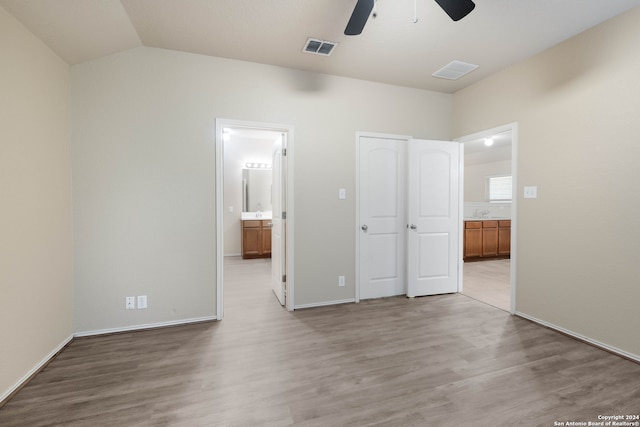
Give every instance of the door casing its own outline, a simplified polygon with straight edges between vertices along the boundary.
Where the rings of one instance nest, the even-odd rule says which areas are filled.
[[[501,133],[507,132],[511,132],[512,149],[511,160],[512,186],[511,226],[510,270],[510,313],[515,314],[517,308],[516,305],[517,285],[516,281],[517,255],[517,228],[518,220],[517,216],[518,198],[518,173],[517,166],[518,144],[518,121],[484,130],[455,139],[454,141],[462,143],[478,140]]]
[[[215,156],[216,178],[215,188],[216,208],[216,319],[221,321],[224,316],[224,301],[223,297],[224,283],[224,167],[223,140],[223,129],[228,128],[237,128],[258,129],[287,133],[287,154],[285,158],[287,167],[286,186],[289,191],[286,191],[287,221],[285,226],[286,244],[286,301],[285,306],[287,310],[293,311],[294,307],[294,211],[293,194],[294,170],[293,166],[294,156],[294,129],[292,125],[237,120],[220,118],[215,119]]]

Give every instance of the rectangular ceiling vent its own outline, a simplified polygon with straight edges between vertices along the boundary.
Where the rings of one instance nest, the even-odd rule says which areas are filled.
[[[480,66],[468,63],[454,60],[439,70],[432,74],[433,78],[434,77],[442,78],[452,80],[456,80],[474,70]]]
[[[303,52],[327,56],[329,56],[338,43],[311,38],[308,38],[306,43],[303,49]]]

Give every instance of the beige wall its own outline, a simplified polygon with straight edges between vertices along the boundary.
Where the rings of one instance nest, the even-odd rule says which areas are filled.
[[[464,202],[483,202],[487,201],[486,188],[486,178],[491,176],[502,175],[509,175],[511,172],[511,160],[504,160],[502,161],[465,165],[464,172]]]
[[[0,6],[0,291],[0,401],[37,366],[72,336],[72,255],[71,166],[69,101],[69,68]]]
[[[451,95],[290,70],[276,67],[150,48],[139,48],[73,67],[73,170],[74,184],[76,331],[83,332],[204,317],[215,315],[215,118],[220,118],[294,125],[295,179],[295,305],[321,303],[354,298],[355,184],[355,133],[359,130],[413,135],[421,138],[450,139]],[[148,310],[123,310],[126,295],[148,295]],[[339,187],[347,188],[347,200],[337,200]],[[338,275],[346,275],[347,287],[337,287]]]
[[[640,300],[640,261],[640,202],[637,196],[640,180],[638,165],[640,161],[640,83],[640,60],[637,43],[640,38],[640,9],[635,9],[455,94],[454,99],[454,135],[461,136],[511,122],[519,122],[518,165],[519,193],[517,239],[517,311],[635,355],[640,355],[638,304]],[[522,199],[522,186],[538,185],[538,199]]]

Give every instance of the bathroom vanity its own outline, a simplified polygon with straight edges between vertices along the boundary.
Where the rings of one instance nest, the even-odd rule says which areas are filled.
[[[271,235],[272,221],[270,215],[266,216],[257,215],[251,218],[247,215],[243,214],[241,222],[242,222],[242,259],[257,258],[271,258]]]

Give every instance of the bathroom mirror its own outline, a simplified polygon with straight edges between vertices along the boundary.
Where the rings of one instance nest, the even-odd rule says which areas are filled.
[[[272,210],[271,196],[272,182],[272,169],[250,169],[246,168],[242,170],[242,186],[243,212],[267,212]]]

